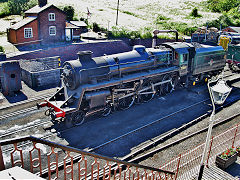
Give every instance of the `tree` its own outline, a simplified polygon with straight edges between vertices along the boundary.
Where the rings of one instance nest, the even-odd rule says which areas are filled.
[[[190,16],[196,17],[200,17],[202,16],[198,14],[198,9],[195,7],[190,14]]]
[[[37,4],[37,1],[35,0],[8,0],[8,7],[11,14],[20,14],[27,10],[28,9],[29,9]]]
[[[93,25],[93,31],[95,32],[99,32],[101,30],[98,24],[94,22]]]
[[[1,45],[0,48],[0,52],[4,52],[4,49]]]
[[[63,9],[63,10],[66,14],[67,18],[66,16],[67,21],[69,21],[73,20],[74,12],[74,8],[71,6],[65,6]]]

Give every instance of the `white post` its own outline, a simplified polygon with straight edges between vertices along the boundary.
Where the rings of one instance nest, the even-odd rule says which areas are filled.
[[[203,173],[205,165],[205,163],[207,155],[209,148],[210,141],[211,137],[212,129],[214,121],[215,111],[215,106],[213,98],[212,92],[209,85],[210,83],[209,81],[207,85],[208,87],[208,89],[210,96],[213,108],[209,121],[209,125],[207,135],[205,144],[203,153],[200,165],[200,168],[198,176],[198,180],[201,180],[202,178]],[[216,82],[218,80],[217,78]]]

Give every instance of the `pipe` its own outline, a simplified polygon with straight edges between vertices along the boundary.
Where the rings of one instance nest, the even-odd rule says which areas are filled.
[[[174,32],[176,35],[175,40],[176,38],[176,42],[178,42],[178,31],[176,30],[157,30],[157,29],[153,31],[153,36],[154,34],[153,38],[152,47],[154,48],[156,45],[157,38],[157,34],[161,33],[165,33]]]

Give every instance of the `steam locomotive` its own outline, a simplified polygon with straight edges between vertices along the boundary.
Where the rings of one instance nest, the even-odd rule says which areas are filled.
[[[194,81],[203,79],[209,76],[220,73],[223,69],[225,65],[225,54],[224,49],[220,46],[211,46],[181,42],[175,42],[171,43],[165,43],[153,48],[146,48],[141,45],[134,46],[132,51],[116,54],[92,58],[92,51],[83,51],[78,53],[78,59],[64,62],[63,66],[62,81],[62,86],[52,97],[37,105],[38,108],[47,106],[46,115],[51,117],[53,121],[64,121],[72,123],[74,125],[79,125],[83,123],[86,116],[90,115],[97,112],[105,116],[109,115],[114,110],[124,110],[130,108],[134,103],[136,104],[150,101],[156,94],[163,95],[172,91],[181,84],[187,84]]]

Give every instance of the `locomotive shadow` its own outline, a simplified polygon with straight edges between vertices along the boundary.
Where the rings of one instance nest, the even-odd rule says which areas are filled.
[[[206,93],[202,94],[198,94],[194,92],[190,92],[186,90],[178,90],[169,95],[163,97],[157,97],[150,102],[134,106],[127,110],[123,111],[117,111],[105,118],[90,118],[83,124],[65,131],[59,135],[60,137],[66,140],[70,146],[81,149],[93,149],[98,146],[111,140],[123,135],[163,117],[179,110],[194,103],[199,102],[199,100],[206,99]],[[149,127],[145,128],[138,132],[121,138],[114,142],[93,152],[113,157],[121,157],[130,153],[132,149],[140,144],[152,139],[173,129],[173,128],[177,128],[197,117],[201,115],[211,108],[208,104],[203,104],[190,112],[184,112],[165,119],[163,119]]]

